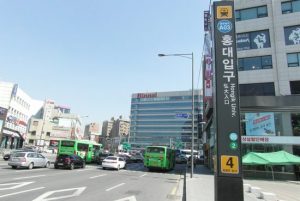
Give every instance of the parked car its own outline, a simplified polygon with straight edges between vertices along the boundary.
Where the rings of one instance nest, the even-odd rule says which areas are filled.
[[[176,155],[175,162],[179,164],[184,164],[182,163],[186,164],[187,162],[187,157],[184,155],[178,155],[177,157]]]
[[[126,164],[133,163],[134,162],[134,158],[130,155],[126,154],[119,154],[116,156],[123,158],[125,160]]]
[[[75,168],[85,168],[85,164],[86,166],[84,159],[77,155],[59,155],[56,159],[56,160],[54,164],[54,168],[57,169],[61,167],[63,168],[67,168],[71,170],[73,170]]]
[[[99,153],[97,156],[96,154],[95,161],[98,165],[101,165],[103,160],[107,157],[109,156],[113,156],[113,154],[109,153]]]
[[[126,168],[126,162],[124,158],[123,157],[113,156],[109,156],[103,160],[102,163],[102,167],[104,170],[108,168],[112,169],[116,169],[118,170],[124,168]]]
[[[131,156],[131,158],[132,162],[139,163],[143,162],[144,160],[144,158],[142,154],[138,152],[134,154]]]
[[[49,168],[50,166],[50,161],[45,157],[41,154],[34,152],[17,152],[13,154],[12,155],[10,161],[9,160],[8,165],[15,169],[19,167],[28,167],[28,169],[32,169],[34,167],[42,167]]]
[[[11,157],[12,155],[18,152],[35,152],[33,150],[23,149],[16,149],[18,150],[14,150],[9,153],[3,155],[3,159],[6,161],[8,161]]]

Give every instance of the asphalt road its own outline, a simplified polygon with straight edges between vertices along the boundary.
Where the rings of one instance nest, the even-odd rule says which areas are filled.
[[[183,179],[181,172],[185,167],[181,165],[177,166],[175,170],[168,172],[149,172],[144,168],[142,163],[128,164],[127,169],[118,171],[114,170],[102,170],[101,166],[91,165],[87,165],[85,169],[66,170],[62,169],[57,170],[53,168],[52,164],[50,168],[39,168],[31,170],[23,169],[13,169],[9,167],[5,161],[0,161],[0,200],[11,201],[39,201],[54,200],[91,201],[95,200],[112,201],[150,201],[181,200],[180,192],[182,187],[179,185]]]

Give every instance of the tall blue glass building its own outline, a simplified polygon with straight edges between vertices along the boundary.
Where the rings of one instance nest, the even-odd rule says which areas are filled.
[[[134,145],[144,146],[149,145],[169,145],[180,144],[186,148],[191,148],[192,124],[192,91],[175,91],[173,92],[164,92],[142,93],[138,93],[132,94],[131,105],[131,117],[130,138],[130,142]],[[198,139],[200,132],[198,124],[201,120],[202,115],[202,96],[199,90],[194,90],[194,123],[195,149],[198,144]]]

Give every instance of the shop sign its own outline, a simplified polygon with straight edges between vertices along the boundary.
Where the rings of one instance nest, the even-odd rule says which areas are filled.
[[[243,136],[241,137],[242,143],[243,144],[276,144],[293,145],[300,145],[300,137],[296,136]]]
[[[210,15],[209,11],[204,11],[204,31],[209,31],[210,19]]]
[[[137,98],[156,98],[157,97],[157,93],[138,93],[137,96]]]

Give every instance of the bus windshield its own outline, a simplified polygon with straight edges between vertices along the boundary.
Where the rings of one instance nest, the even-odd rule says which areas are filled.
[[[161,147],[148,147],[147,150],[147,152],[152,153],[164,153],[165,151],[165,149]]]
[[[66,147],[74,147],[75,143],[74,141],[61,141],[61,146]]]

